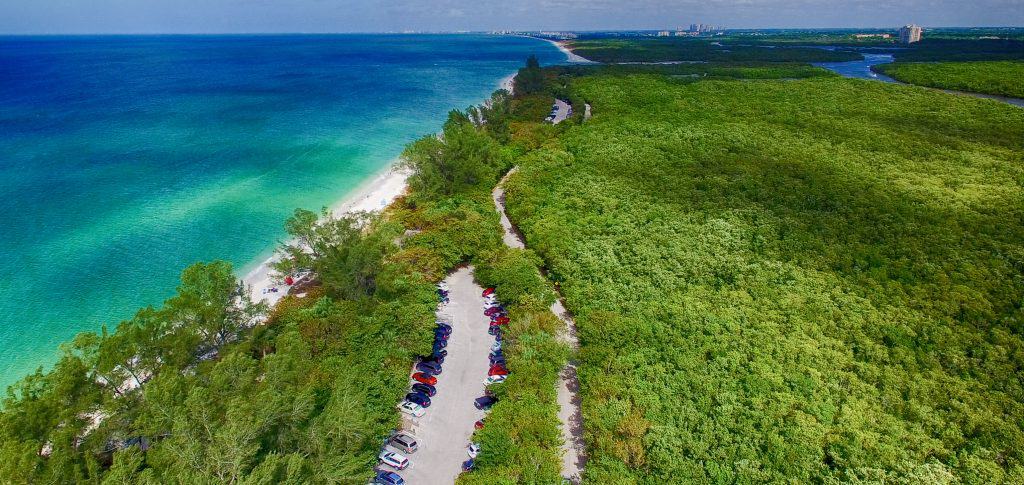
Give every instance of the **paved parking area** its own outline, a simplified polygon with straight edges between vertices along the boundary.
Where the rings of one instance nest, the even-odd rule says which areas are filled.
[[[405,430],[418,438],[419,450],[408,456],[412,464],[400,473],[409,485],[439,485],[452,484],[461,472],[461,465],[468,457],[466,450],[474,429],[474,423],[485,415],[475,408],[473,401],[484,394],[484,383],[489,367],[488,355],[494,340],[488,333],[489,318],[484,315],[485,306],[481,287],[474,282],[472,268],[467,266],[450,275],[445,281],[449,287],[449,303],[438,312],[453,326],[442,374],[438,376],[437,393],[431,400],[431,406],[422,418],[407,418]]]

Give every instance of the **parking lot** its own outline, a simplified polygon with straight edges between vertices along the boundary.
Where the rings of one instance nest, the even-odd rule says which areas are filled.
[[[422,417],[414,418],[404,415],[405,430],[417,438],[419,449],[414,453],[407,455],[411,463],[407,469],[397,472],[411,485],[452,484],[461,472],[461,464],[469,458],[466,451],[476,422],[485,415],[474,407],[474,400],[484,394],[484,381],[488,373],[488,354],[495,339],[488,334],[489,318],[484,315],[485,306],[481,288],[473,280],[472,268],[461,268],[444,280],[449,288],[449,303],[439,309],[439,317],[453,326],[447,349],[448,354],[443,366],[443,372],[437,376],[436,395],[431,398],[431,405]]]

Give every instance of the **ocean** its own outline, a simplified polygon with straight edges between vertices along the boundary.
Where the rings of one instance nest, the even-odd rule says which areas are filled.
[[[532,53],[544,64],[563,63],[566,56],[548,42],[518,37],[471,35],[267,35],[259,36],[122,36],[0,37],[0,267],[0,389],[58,358],[58,346],[79,332],[114,327],[141,307],[159,304],[173,294],[180,271],[194,261],[230,260],[239,272],[270,255],[276,242],[284,238],[283,222],[296,207],[315,209],[330,205],[387,167],[411,140],[438,131],[448,111],[481,102]]]

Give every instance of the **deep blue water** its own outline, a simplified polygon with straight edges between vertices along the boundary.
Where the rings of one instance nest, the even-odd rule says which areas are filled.
[[[400,154],[404,143],[438,130],[447,111],[481,102],[532,53],[545,64],[563,62],[566,57],[547,42],[524,38],[475,35],[361,35],[295,36],[168,36],[0,37],[0,260],[0,387],[55,359],[58,345],[80,331],[115,325],[141,306],[160,303],[173,292],[180,269],[197,260],[227,259],[239,268],[267,254],[283,233],[282,222],[295,207],[317,208],[330,204],[385,167]]]

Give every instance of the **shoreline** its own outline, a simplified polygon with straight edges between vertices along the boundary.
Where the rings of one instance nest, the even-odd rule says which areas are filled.
[[[362,182],[352,191],[328,206],[331,213],[338,216],[354,212],[369,212],[378,211],[389,205],[406,191],[409,172],[399,168],[398,163],[400,159],[396,158],[374,176]],[[272,307],[288,293],[289,285],[275,283],[271,265],[278,260],[275,243],[275,252],[254,267],[247,265],[242,270],[250,268],[240,280],[249,287],[250,296],[254,302],[266,301]],[[277,292],[268,291],[277,287]]]
[[[542,39],[551,43],[567,56],[568,62],[576,64],[601,64],[591,60],[577,54],[566,46],[567,41],[557,41],[546,39]]]
[[[376,212],[385,208],[406,192],[408,187],[407,180],[411,173],[399,167],[401,157],[396,157],[377,173],[360,183],[356,188],[327,206],[333,215],[338,216],[354,212]],[[276,253],[277,244],[274,244],[274,254],[260,261],[260,257],[242,268],[244,275],[239,278],[241,282],[248,286],[250,295],[254,302],[266,301],[271,308],[288,293],[289,286],[274,281],[271,265],[279,259]],[[501,79],[495,89],[505,89],[512,92],[517,71]],[[277,287],[277,292],[268,291]]]

